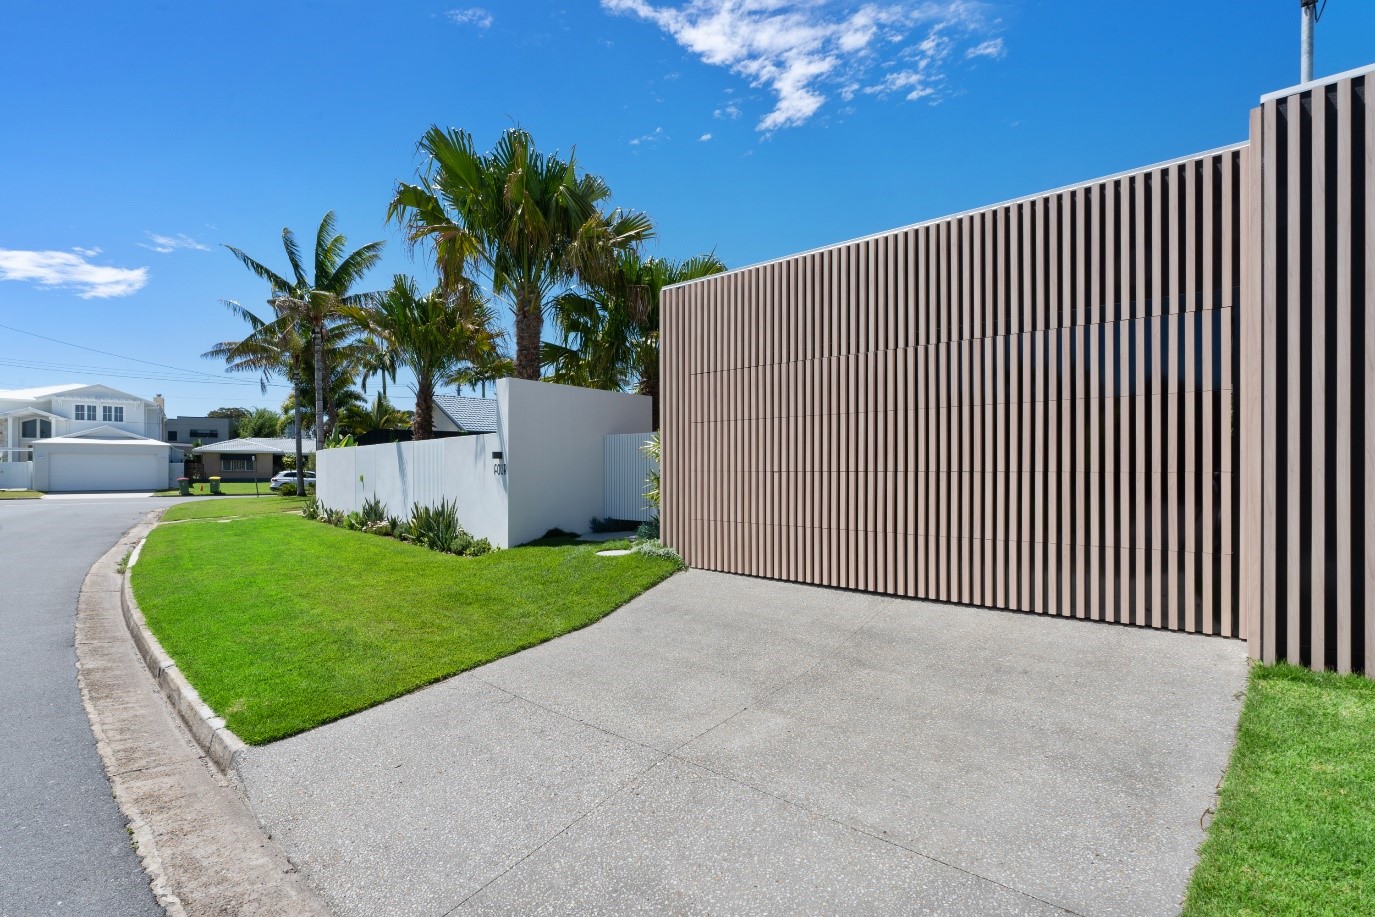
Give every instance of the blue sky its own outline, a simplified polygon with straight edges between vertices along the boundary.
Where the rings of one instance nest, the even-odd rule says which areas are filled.
[[[676,259],[712,249],[736,266],[1244,139],[1247,113],[1262,93],[1298,82],[1297,0],[1055,2],[1022,0],[839,3],[774,0],[572,0],[513,4],[460,0],[64,3],[9,0],[0,14],[0,267],[0,326],[0,348],[0,389],[85,380],[167,397],[169,414],[200,414],[220,405],[279,405],[284,388],[262,396],[255,385],[198,356],[215,341],[240,336],[243,327],[218,304],[225,297],[261,305],[266,290],[220,247],[228,242],[282,269],[281,226],[309,237],[324,211],[334,209],[353,243],[387,239],[387,256],[370,285],[384,288],[393,272],[428,273],[382,218],[395,181],[414,177],[416,140],[430,123],[466,128],[485,147],[507,126],[521,124],[543,149],[576,150],[581,165],[607,178],[619,205],[650,212],[660,229],[654,253]],[[1332,0],[1317,31],[1319,76],[1375,60],[1375,2]]]

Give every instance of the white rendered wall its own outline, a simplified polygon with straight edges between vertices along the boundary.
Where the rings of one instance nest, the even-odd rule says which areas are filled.
[[[496,382],[500,431],[507,445],[505,453],[510,501],[509,535],[512,545],[536,539],[554,526],[573,532],[587,532],[589,518],[603,515],[604,437],[608,434],[641,432],[652,427],[652,403],[650,397],[524,380],[504,379]]]
[[[489,539],[495,546],[508,547],[506,477],[494,473],[491,451],[501,451],[499,434],[485,434],[424,441],[326,449],[316,453],[317,497],[322,506],[347,512],[358,511],[365,500],[375,496],[385,503],[389,514],[407,519],[415,502],[432,507],[448,499],[456,503],[460,523],[472,536]]]

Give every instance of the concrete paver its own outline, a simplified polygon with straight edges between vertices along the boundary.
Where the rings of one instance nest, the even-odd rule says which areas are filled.
[[[1177,911],[1203,832],[1200,825],[1229,754],[1247,666],[1241,642],[947,606],[693,571],[674,577],[596,625],[328,726],[247,753],[240,769],[252,807],[298,866],[340,914],[589,913],[991,913],[1168,914]]]

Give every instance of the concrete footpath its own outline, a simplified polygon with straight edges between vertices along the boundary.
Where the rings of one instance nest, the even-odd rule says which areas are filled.
[[[280,849],[270,840],[233,786],[210,765],[158,688],[133,643],[122,612],[120,563],[152,528],[148,521],[132,527],[91,569],[82,588],[76,623],[76,644],[81,690],[98,750],[120,808],[129,821],[130,831],[159,901],[171,915],[235,915],[239,917],[321,917],[328,913],[317,895],[300,879]]]
[[[693,571],[672,578],[598,624],[303,735],[245,752],[239,768],[252,808],[334,911],[348,915],[696,913],[700,914],[1174,914],[1179,907],[1232,742],[1247,668],[1242,642],[932,604]]]

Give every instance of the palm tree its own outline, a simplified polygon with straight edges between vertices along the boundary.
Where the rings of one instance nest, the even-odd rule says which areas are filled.
[[[296,468],[304,467],[300,397],[308,351],[299,324],[279,316],[268,322],[233,300],[223,300],[223,304],[235,315],[245,320],[250,325],[250,334],[242,340],[219,342],[202,357],[225,360],[228,372],[250,372],[258,375],[261,393],[265,394],[272,379],[278,377],[286,378],[292,386],[295,406]]]
[[[653,236],[651,220],[643,213],[599,210],[612,194],[606,183],[594,174],[578,173],[575,154],[566,160],[536,151],[529,133],[520,129],[506,130],[491,153],[478,153],[468,132],[431,126],[417,146],[429,158],[417,184],[398,183],[387,217],[402,223],[412,244],[427,240],[433,242],[441,289],[476,259],[490,275],[494,293],[512,298],[516,332],[515,375],[523,380],[540,378],[540,343],[547,296],[582,273],[600,270],[619,251],[634,247]]]
[[[412,424],[413,436],[417,441],[433,438],[433,401],[436,384],[452,384],[464,369],[481,362],[489,354],[499,350],[502,334],[495,329],[495,317],[477,285],[459,275],[450,275],[448,285],[421,296],[413,279],[397,274],[391,289],[370,298],[366,305],[349,307],[345,312],[359,328],[385,342],[399,366],[408,369],[415,377],[416,404]]]
[[[380,259],[383,242],[369,243],[350,253],[345,235],[337,232],[335,214],[330,210],[322,219],[316,234],[312,272],[308,275],[295,236],[289,228],[282,228],[282,241],[291,269],[290,279],[277,273],[233,246],[226,246],[250,271],[270,284],[272,304],[278,321],[298,325],[313,346],[315,418],[324,418],[327,368],[326,339],[331,328],[340,325],[344,308],[361,304],[363,294],[353,293],[353,288]],[[323,449],[327,430],[318,421],[315,425],[316,450]]]
[[[659,427],[659,302],[663,287],[725,271],[725,265],[712,253],[677,262],[657,258],[641,259],[637,251],[621,251],[608,268],[588,278],[582,291],[569,291],[554,299],[553,316],[560,338],[558,343],[545,343],[542,354],[544,364],[551,368],[551,380],[590,387],[618,390],[631,389],[652,398],[653,429]]]
[[[340,427],[350,433],[359,436],[378,430],[388,430],[411,425],[412,418],[410,413],[395,406],[379,391],[374,397],[373,402],[366,408],[352,406],[341,412]]]

